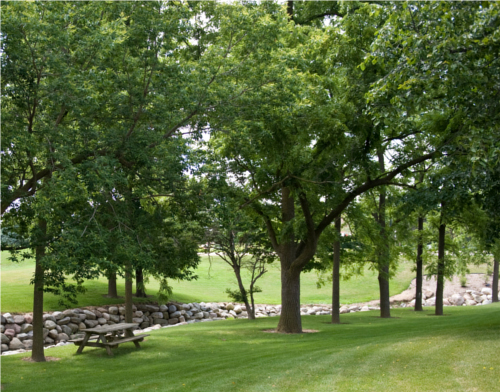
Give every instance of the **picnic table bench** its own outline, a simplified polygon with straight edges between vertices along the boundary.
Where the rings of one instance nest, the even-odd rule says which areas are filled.
[[[81,354],[85,346],[92,347],[98,347],[105,348],[109,356],[112,356],[111,347],[118,347],[118,345],[123,343],[132,342],[135,344],[136,348],[140,348],[139,341],[142,341],[145,337],[149,336],[148,334],[134,335],[132,331],[139,325],[135,323],[121,323],[119,324],[99,326],[94,328],[82,329],[85,334],[83,338],[79,339],[69,340],[79,347],[76,354]],[[123,330],[123,336],[121,333]]]

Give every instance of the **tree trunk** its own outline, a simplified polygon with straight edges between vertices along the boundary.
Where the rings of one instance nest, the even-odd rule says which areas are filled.
[[[107,275],[108,281],[108,292],[107,297],[110,298],[118,298],[117,289],[117,280],[116,273],[114,270],[113,272],[109,272]]]
[[[335,219],[335,227],[337,235],[338,236],[333,245],[333,253],[334,251],[333,260],[332,289],[332,324],[340,324],[340,285],[340,255],[341,245],[340,241],[341,229],[341,215]]]
[[[498,296],[498,292],[499,272],[499,261],[496,257],[494,260],[493,278],[492,285],[492,302],[499,302]]]
[[[282,267],[281,272],[281,296],[282,306],[280,318],[277,328],[277,332],[288,333],[302,333],[301,317],[300,312],[300,273],[292,272],[288,269]]]
[[[423,241],[422,237],[423,225],[423,217],[418,217],[418,233],[419,231],[418,238],[417,253],[416,266],[416,291],[415,304],[414,311],[423,311],[422,302],[422,296],[423,274],[423,263],[422,259],[423,249]]]
[[[35,256],[36,264],[35,268],[34,285],[33,316],[33,336],[32,355],[31,357],[34,362],[45,362],[44,349],[43,316],[43,298],[44,294],[43,290],[44,286],[44,269],[41,264],[41,260],[45,255],[45,245],[43,244],[44,238],[40,238],[40,244],[35,249]],[[46,235],[47,224],[45,220],[39,218],[38,225],[43,237]]]
[[[439,227],[438,252],[437,279],[436,297],[435,310],[435,315],[443,315],[443,299],[444,283],[445,261],[445,237],[446,225],[443,221],[443,202],[441,205],[441,223]]]
[[[125,323],[132,323],[133,313],[133,279],[131,271],[132,267],[130,263],[126,264],[125,279]]]
[[[243,301],[247,310],[249,320],[250,319],[255,319],[254,312],[251,312],[252,309],[248,300],[248,295],[245,288],[244,287],[241,276],[241,271],[239,267],[235,265],[233,265],[233,269],[235,273],[237,280],[239,289],[242,296]]]
[[[145,291],[144,278],[143,273],[143,269],[141,268],[137,268],[136,271],[136,292],[135,296],[138,297],[143,298],[147,298],[147,295]]]
[[[386,229],[386,190],[384,186],[380,188],[379,197],[379,205],[377,219],[380,229],[380,233],[382,244],[381,251],[379,252],[378,263],[378,268],[379,272],[378,275],[380,299],[380,318],[390,318],[390,304],[389,281],[389,247]],[[385,172],[384,152],[382,150],[378,150],[379,167],[381,172]]]
[[[292,265],[295,259],[296,247],[293,229],[289,228],[283,235],[283,240],[280,246],[281,286],[281,296],[282,306],[280,318],[277,328],[277,332],[288,333],[302,333],[300,309],[300,270],[293,269]],[[283,186],[281,194],[282,221],[284,226],[293,220],[295,216],[294,198],[291,194],[291,189]]]
[[[289,0],[288,2],[287,0],[287,13],[290,20],[293,20],[293,10],[294,6],[293,1]]]

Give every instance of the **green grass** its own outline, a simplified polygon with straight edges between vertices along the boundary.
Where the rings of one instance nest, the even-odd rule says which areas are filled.
[[[71,345],[46,350],[46,355],[57,357],[59,361],[43,363],[31,363],[20,360],[30,354],[2,357],[2,382],[4,391],[56,392],[83,388],[86,392],[99,391],[262,391],[398,391],[432,392],[487,391],[497,390],[500,383],[500,303],[486,306],[445,308],[446,317],[429,316],[432,310],[418,313],[407,309],[396,309],[391,313],[398,318],[380,319],[375,311],[342,315],[343,325],[330,325],[327,316],[303,316],[303,327],[320,331],[312,334],[288,335],[263,333],[262,330],[276,327],[278,319],[236,320],[197,324],[153,331],[137,351],[131,343],[116,348],[114,357],[108,357],[103,349],[86,348],[82,355],[75,355],[76,347]]]
[[[172,299],[182,302],[218,302],[230,300],[225,292],[226,288],[237,289],[236,279],[230,267],[218,257],[211,257],[211,264],[205,255],[197,270],[198,280],[189,282],[170,281],[174,293]],[[15,263],[8,260],[9,252],[2,252],[2,274],[1,278],[2,288],[1,296],[2,304],[2,312],[28,312],[32,310],[33,286],[29,284],[34,271],[34,263],[30,261]],[[354,277],[347,281],[341,281],[341,303],[346,304],[370,301],[378,298],[379,292],[377,274],[367,268],[362,276]],[[281,304],[280,293],[280,272],[278,263],[269,266],[269,272],[257,282],[264,292],[256,294],[256,303]],[[331,287],[330,283],[319,289],[315,286],[318,279],[315,272],[301,274],[301,300],[302,304],[315,303],[331,303]],[[86,282],[87,293],[78,296],[78,306],[94,306],[124,303],[124,298],[114,299],[104,298],[103,294],[107,294],[107,282],[105,278]],[[397,274],[391,281],[391,295],[397,294],[408,288],[415,274],[411,271],[412,263],[402,263]],[[63,308],[58,304],[59,298],[47,292],[44,297],[44,307],[45,311],[59,310]],[[152,279],[146,285],[148,294],[155,294],[160,286],[156,280]],[[119,279],[118,286],[118,294],[124,297],[124,286],[123,279]],[[477,267],[473,272],[483,272],[486,267]],[[155,300],[154,296],[148,300]]]
[[[230,267],[218,257],[211,257],[211,263],[205,255],[198,268],[197,273],[199,277],[196,281],[170,281],[174,293],[172,299],[182,302],[217,302],[230,300],[225,292],[226,288],[237,289],[236,279]],[[28,312],[32,310],[33,286],[29,284],[34,271],[34,262],[26,261],[19,263],[14,263],[8,260],[8,252],[2,252],[2,291],[1,295],[3,312]],[[363,302],[378,298],[378,284],[376,272],[366,269],[364,275],[355,277],[347,281],[341,281],[341,303]],[[269,266],[269,272],[258,281],[258,285],[264,290],[256,295],[256,303],[275,304],[281,303],[280,292],[280,271],[277,263]],[[302,273],[301,280],[301,303],[331,303],[331,288],[330,284],[318,289],[316,283],[318,279],[316,272]],[[86,282],[87,293],[78,296],[78,306],[85,306],[123,303],[123,299],[111,299],[102,297],[107,293],[107,282],[105,278]],[[404,290],[408,287],[413,275],[410,264],[402,264],[398,274],[391,282],[391,295],[397,294]],[[47,292],[44,296],[44,307],[46,311],[63,309],[58,303],[59,298]],[[156,280],[150,279],[146,286],[148,294],[155,294],[160,286]],[[123,279],[119,279],[118,286],[118,294],[124,297],[124,286]],[[155,300],[154,296],[149,300]]]

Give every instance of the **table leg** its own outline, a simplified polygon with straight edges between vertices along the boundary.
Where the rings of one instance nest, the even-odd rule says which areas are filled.
[[[136,336],[134,335],[132,330],[130,329],[128,329],[123,332],[125,332],[125,336],[128,337],[132,337]],[[140,348],[140,345],[138,341],[133,341],[133,344],[134,342],[136,348]]]
[[[89,339],[91,335],[90,333],[85,332],[85,336],[81,344],[76,353],[77,354],[83,353],[82,352]]]

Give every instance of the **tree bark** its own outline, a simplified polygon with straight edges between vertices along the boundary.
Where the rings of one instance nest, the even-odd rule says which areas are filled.
[[[499,272],[499,261],[496,257],[494,260],[493,276],[492,287],[492,302],[499,302],[498,296],[498,292]]]
[[[444,206],[441,202],[441,223],[439,227],[438,250],[437,280],[436,296],[435,311],[435,315],[443,315],[443,295],[444,287],[445,253],[445,237],[446,225],[443,220],[443,210]]]
[[[377,219],[380,229],[380,233],[382,244],[381,250],[378,257],[378,268],[379,272],[378,275],[380,299],[380,318],[391,318],[390,309],[389,276],[389,247],[386,229],[386,191],[385,186],[382,186],[379,195],[379,205]],[[379,167],[381,172],[385,172],[384,152],[382,150],[378,150]]]
[[[130,261],[126,266],[125,277],[125,323],[132,323],[133,315],[133,278],[131,272],[132,268]]]
[[[248,295],[242,281],[240,268],[237,266],[237,262],[233,264],[233,269],[235,273],[237,280],[239,289],[242,296],[243,301],[247,310],[249,320],[250,319],[255,319],[255,313],[250,305],[249,301],[248,300]]]
[[[147,295],[145,291],[144,278],[143,273],[143,269],[141,268],[136,268],[136,292],[135,296],[138,297],[143,298],[147,298]]]
[[[107,297],[110,298],[118,298],[117,289],[117,280],[116,273],[114,270],[113,272],[109,272],[107,275],[108,281],[108,292]]]
[[[418,219],[418,243],[417,247],[416,270],[416,291],[415,304],[414,311],[423,311],[422,302],[422,296],[423,274],[423,263],[422,259],[423,249],[423,240],[422,236],[423,228],[423,223],[424,219],[421,215]]]
[[[341,218],[340,216],[335,219],[335,227],[337,236],[338,236],[333,245],[333,253],[334,251],[333,260],[332,287],[332,324],[340,324],[340,269],[340,255],[341,245],[340,241],[341,229]]]
[[[290,1],[287,1],[287,13],[290,20],[293,20],[293,11],[294,5],[292,0],[288,0]]]
[[[295,272],[282,268],[281,273],[281,285],[282,283],[281,294],[282,306],[281,313],[277,329],[278,332],[287,333],[302,333],[302,328],[300,310],[300,272]]]
[[[295,215],[295,209],[294,200],[289,187],[282,187],[281,192],[281,198],[282,220],[284,227],[283,240],[280,246],[281,284],[281,296],[282,306],[280,318],[277,328],[277,332],[288,333],[302,333],[301,317],[300,312],[300,271],[291,267],[295,259],[296,249],[294,234],[292,229],[286,226],[291,225]]]
[[[45,255],[45,246],[43,243],[44,239],[42,238],[39,245],[36,246],[35,251],[35,256],[36,264],[35,268],[34,285],[33,314],[33,338],[32,355],[31,357],[34,362],[45,362],[44,349],[43,316],[43,298],[44,294],[43,290],[44,286],[44,269],[41,263],[41,261]],[[47,222],[43,219],[39,219],[38,224],[40,230],[43,238],[46,234]]]

